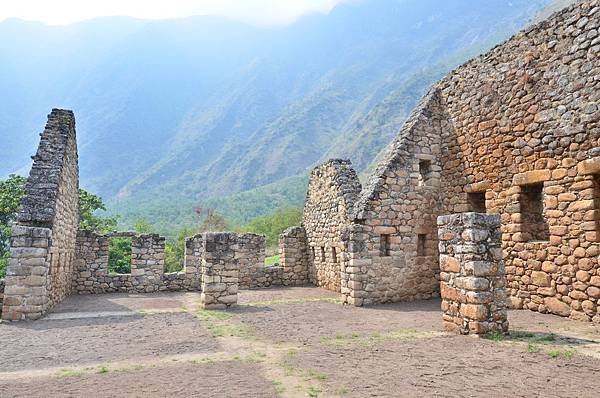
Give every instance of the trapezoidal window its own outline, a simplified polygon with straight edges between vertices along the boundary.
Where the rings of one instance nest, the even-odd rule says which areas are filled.
[[[385,256],[390,256],[390,235],[388,234],[384,234],[380,235],[380,256],[384,257]]]
[[[486,213],[486,209],[485,192],[472,192],[467,194],[467,198],[469,209],[469,211],[473,212],[482,213]]]
[[[521,232],[525,241],[547,241],[549,238],[549,227],[544,215],[544,206],[543,183],[521,186],[520,202],[521,222]]]
[[[431,176],[431,160],[419,160],[419,175],[418,186],[425,186],[429,185],[430,180]]]
[[[331,247],[331,251],[332,257],[333,262],[336,263],[338,262],[337,257],[337,249],[335,247]]]
[[[132,239],[128,237],[114,237],[109,240],[108,269],[108,273],[127,274],[131,273]]]
[[[320,250],[321,248],[321,262],[325,262],[326,261],[325,252],[325,247],[321,247]]]
[[[422,257],[422,256],[426,256],[426,247],[427,235],[425,234],[418,234],[417,237],[417,256]]]
[[[313,246],[311,246],[312,258],[313,261],[317,259],[316,258],[315,247]]]

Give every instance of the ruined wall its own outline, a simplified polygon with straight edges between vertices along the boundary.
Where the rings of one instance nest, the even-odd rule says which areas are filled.
[[[4,279],[0,279],[0,317],[2,313],[2,310],[4,298],[4,290],[5,286]]]
[[[432,91],[422,101],[406,123],[399,135],[389,147],[387,153],[362,192],[355,206],[352,216],[353,223],[345,231],[347,251],[342,268],[342,293],[347,303],[359,305],[429,298],[438,294],[437,233],[436,220],[440,212],[440,176],[441,168],[440,145],[440,110],[439,97],[436,91]]]
[[[119,292],[138,293],[145,293],[161,291],[197,290],[199,285],[199,278],[197,269],[194,265],[186,266],[183,271],[171,273],[164,273],[164,260],[165,238],[155,234],[137,235],[133,233],[115,233],[104,235],[81,231],[78,236],[76,258],[76,267],[73,279],[74,290],[81,294],[93,294]],[[110,239],[117,237],[128,237],[132,239],[131,273],[127,274],[110,273],[108,269]],[[186,243],[186,264],[193,261],[187,257],[197,255],[201,256],[203,252],[193,253],[197,250],[194,240]]]
[[[283,285],[288,286],[300,286],[309,284],[309,263],[311,260],[306,232],[304,228],[295,226],[287,229],[279,236],[279,250],[281,265],[284,273],[283,280]]]
[[[204,246],[204,255],[202,259],[200,268],[201,280],[201,298],[200,303],[203,309],[223,309],[236,304],[239,285],[240,265],[240,259],[244,257],[240,255],[240,244],[247,243],[249,237],[232,233],[214,233],[210,232],[202,235],[202,239]]]
[[[440,290],[442,302],[443,322],[446,329],[460,332],[462,334],[484,334],[491,331],[504,333],[508,332],[506,283],[501,247],[500,216],[469,212],[438,217],[440,261]]]
[[[164,262],[165,238],[155,234],[139,235],[132,233],[114,233],[103,235],[83,231],[78,234],[75,267],[72,281],[74,290],[80,294],[94,294],[118,292],[143,293],[162,291],[200,291],[201,275],[200,269],[206,254],[206,239],[203,233],[186,239],[184,269],[178,272],[164,273]],[[265,236],[253,234],[234,234],[235,240],[230,240],[239,272],[239,288],[262,288],[285,285],[302,285],[307,283],[307,266],[301,266],[301,260],[288,261],[292,266],[281,266],[265,267]],[[125,274],[108,273],[110,239],[118,237],[129,237],[132,241],[131,273]],[[294,246],[285,249],[286,253],[297,253]]]
[[[443,209],[445,214],[473,210],[473,197],[483,197],[487,212],[501,214],[503,247],[510,295],[513,306],[582,319],[597,319],[600,290],[599,246],[600,206],[599,182],[600,172],[600,61],[600,13],[598,1],[581,1],[557,15],[517,35],[507,42],[456,70],[438,85],[444,110],[442,117],[443,151]]]
[[[340,273],[341,269],[342,253],[344,249],[341,237],[342,229],[349,224],[354,203],[360,192],[361,186],[357,175],[347,160],[333,159],[315,168],[311,173],[306,201],[304,206],[303,227],[305,228],[309,250],[309,277],[311,283],[333,291],[340,291],[341,285]]]
[[[3,319],[37,319],[71,292],[74,256],[79,219],[78,194],[78,160],[74,116],[72,111],[53,109],[41,137],[40,142],[25,189],[25,195],[21,203],[11,243],[11,258],[7,272],[3,313]]]

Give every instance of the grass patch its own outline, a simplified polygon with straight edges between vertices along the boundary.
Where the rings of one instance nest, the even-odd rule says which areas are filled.
[[[314,398],[318,397],[321,392],[322,391],[318,388],[313,386],[310,386],[307,391],[307,393],[309,397]]]
[[[324,337],[320,340],[322,344],[337,347],[343,347],[358,344],[364,346],[369,346],[387,341],[413,341],[422,338],[434,337],[435,333],[427,332],[421,332],[411,329],[402,329],[399,330],[381,333],[382,332],[376,332],[366,335],[361,335],[357,333],[339,334],[333,337]]]
[[[253,353],[248,355],[241,359],[243,363],[257,363],[264,362],[266,358],[266,353],[260,352],[255,352]]]
[[[277,264],[280,264],[280,255],[273,255],[275,256],[266,257],[264,263],[265,267],[269,267],[274,266]]]
[[[206,329],[212,337],[237,337],[245,339],[251,339],[255,337],[252,329],[246,326],[237,324],[229,321],[233,318],[233,314],[224,311],[206,310],[199,310],[196,315],[198,319],[204,321]]]
[[[343,304],[342,300],[339,298],[329,298],[326,297],[322,298],[310,298],[302,299],[304,298],[294,299],[280,299],[260,301],[243,304],[241,306],[251,306],[249,307],[258,306],[281,305],[290,304],[301,304],[311,302],[326,302],[336,304]]]
[[[286,389],[281,381],[274,381],[272,382],[276,393],[279,394],[281,394],[286,391]]]
[[[210,358],[200,358],[198,359],[194,359],[190,360],[190,363],[197,364],[210,364],[214,363],[214,360]]]
[[[100,366],[98,372],[96,373],[104,374],[109,372],[109,368],[106,366]]]
[[[58,374],[57,376],[60,378],[73,377],[77,377],[83,375],[84,372],[79,370],[67,369],[61,369]]]
[[[342,395],[346,394],[350,392],[348,388],[342,386],[336,389],[335,392],[338,395]]]
[[[574,355],[575,351],[574,349],[560,349],[553,347],[553,349],[544,349],[545,346],[550,346],[557,340],[557,336],[552,333],[535,333],[524,331],[517,331],[511,332],[508,336],[494,331],[488,333],[483,337],[489,340],[497,342],[514,343],[527,343],[527,352],[532,353],[538,353],[542,352],[546,354],[551,358],[557,358],[561,356],[566,358],[570,358]]]
[[[304,375],[303,376],[305,381],[314,380],[319,380],[321,381],[327,379],[327,375],[323,373],[313,369],[309,369],[304,371]]]

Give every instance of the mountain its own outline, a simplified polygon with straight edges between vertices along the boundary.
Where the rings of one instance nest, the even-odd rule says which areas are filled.
[[[260,28],[217,17],[195,17],[173,20],[152,21],[107,17],[65,26],[51,26],[12,19],[0,23],[0,128],[0,176],[17,171],[25,174],[49,109],[56,106],[73,109],[77,117],[82,187],[103,195],[114,213],[123,213],[126,226],[141,215],[165,230],[192,221],[194,204],[212,205],[239,223],[282,206],[302,204],[308,169],[329,157],[349,157],[360,171],[365,171],[382,148],[391,140],[427,87],[462,62],[505,39],[561,0],[491,0],[484,2],[473,0],[365,0],[340,4],[327,15],[311,14],[286,27]]]

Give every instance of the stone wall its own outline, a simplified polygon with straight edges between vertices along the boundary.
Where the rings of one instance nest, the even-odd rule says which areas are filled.
[[[439,95],[433,90],[422,101],[406,123],[399,135],[389,147],[386,154],[357,200],[351,218],[352,225],[348,226],[344,234],[347,250],[342,266],[342,292],[345,302],[356,305],[371,304],[436,297],[439,291],[437,255],[437,235],[436,220],[440,212],[440,190],[441,156],[440,142]]]
[[[201,262],[201,306],[205,309],[223,309],[236,304],[239,285],[240,267],[239,244],[244,241],[248,241],[248,237],[238,235],[234,233],[204,233],[202,237],[204,245],[204,256]]]
[[[186,241],[186,265],[182,272],[164,273],[164,260],[165,238],[155,234],[137,235],[133,233],[115,233],[103,235],[83,231],[78,234],[75,272],[73,278],[74,290],[80,294],[93,294],[119,292],[138,293],[145,293],[163,291],[198,290],[199,286],[199,276],[195,258],[189,258],[197,255],[201,256],[203,252],[196,252],[196,243],[193,239]],[[131,237],[132,243],[131,274],[123,274],[109,273],[108,267],[110,239],[119,237]]]
[[[284,274],[283,281],[283,285],[288,286],[300,286],[309,284],[309,262],[311,261],[305,228],[296,226],[286,229],[279,237],[279,251],[281,264]]]
[[[103,235],[83,231],[78,234],[73,289],[80,294],[94,294],[118,292],[141,293],[164,291],[197,291],[201,289],[200,284],[202,262],[206,255],[206,240],[204,233],[186,239],[184,268],[181,272],[164,273],[164,258],[165,238],[154,234],[140,235],[133,233],[115,233]],[[284,253],[285,263],[281,266],[265,267],[265,236],[253,234],[234,234],[235,240],[229,238],[239,270],[239,288],[263,288],[274,286],[305,285],[308,281],[308,271],[305,258],[300,257],[306,253],[306,247],[298,247],[298,239],[305,244],[306,240],[300,231],[292,229],[282,235],[281,247]],[[131,274],[121,274],[109,273],[108,267],[110,239],[119,237],[127,237],[132,239]]]
[[[0,279],[0,317],[2,314],[2,310],[4,298],[4,290],[5,286],[4,279]]]
[[[512,306],[587,320],[599,320],[600,274],[598,259],[600,252],[600,121],[599,0],[583,0],[519,34],[485,54],[458,68],[433,87],[420,103],[393,142],[356,202],[342,234],[343,255],[341,286],[346,302],[357,305],[423,298],[438,295],[437,246],[436,219],[438,215],[474,211],[501,214],[502,247]],[[320,188],[335,193],[322,178]],[[315,228],[307,223],[307,236],[311,236]],[[325,209],[310,217],[328,216]],[[328,232],[337,234],[340,228],[332,226]],[[324,192],[325,204],[330,193]]]
[[[444,214],[473,210],[471,197],[482,196],[488,213],[499,213],[502,221],[502,242],[512,306],[586,320],[594,318],[599,321],[600,269],[598,262],[600,235],[600,192],[598,183],[600,175],[600,61],[600,12],[598,1],[580,1],[555,16],[520,33],[505,43],[454,71],[437,86],[443,107],[441,132],[443,141],[442,197]]]
[[[9,320],[28,319],[37,319],[71,292],[76,240],[79,221],[78,192],[78,160],[74,117],[72,111],[53,109],[41,137],[40,142],[26,186],[24,195],[13,231],[11,246],[11,258],[7,272],[2,317]]]
[[[508,332],[505,270],[502,258],[500,223],[500,216],[477,213],[462,213],[438,217],[440,259],[440,287],[444,325],[446,329],[458,331],[462,334],[483,334],[491,331]]]
[[[303,225],[305,229],[309,248],[309,278],[311,283],[335,291],[340,291],[341,283],[341,254],[344,249],[341,234],[343,228],[349,224],[349,217],[361,188],[357,174],[352,168],[348,160],[333,159],[315,168],[311,173],[306,201],[304,206]]]

